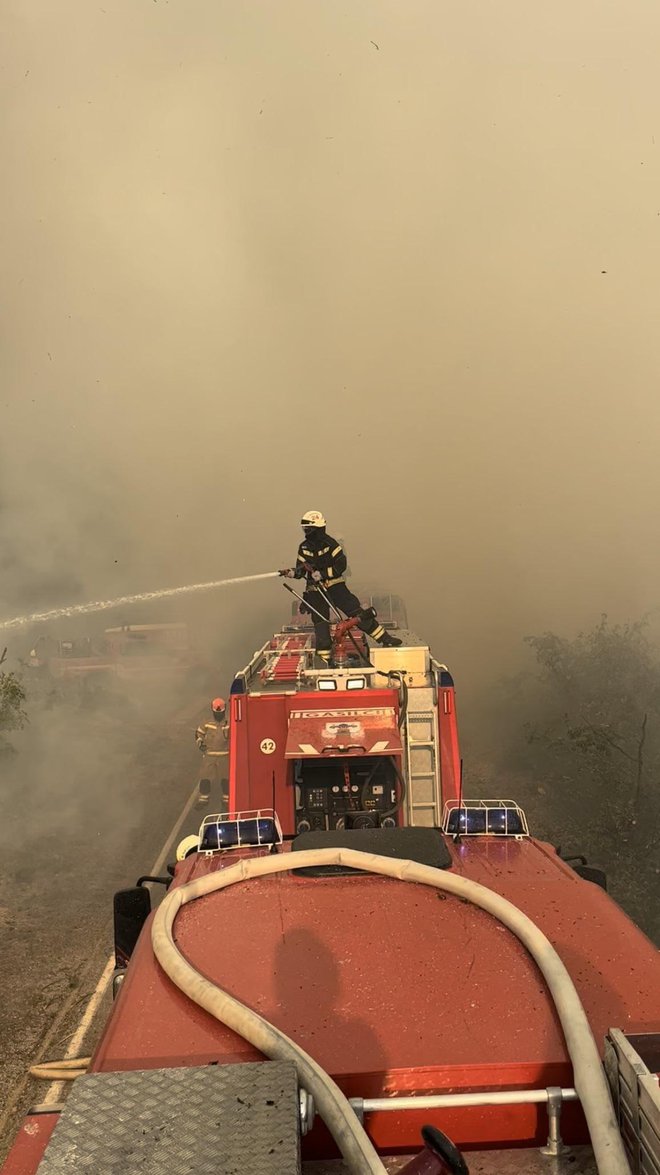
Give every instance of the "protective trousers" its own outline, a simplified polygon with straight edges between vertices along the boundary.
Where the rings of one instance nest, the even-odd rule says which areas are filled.
[[[202,762],[198,787],[200,797],[206,799],[210,796],[212,788],[219,792],[222,803],[222,811],[226,810],[228,797],[227,768],[227,760],[228,752],[205,754]]]
[[[223,811],[226,809],[227,785],[226,776],[228,752],[225,730],[218,722],[214,721],[200,725],[195,732],[196,742],[203,755],[199,779],[199,794],[200,800],[208,799],[213,786],[217,787],[221,794]]]
[[[335,607],[348,616],[359,617],[359,628],[378,642],[384,634],[384,628],[379,622],[372,608],[363,609],[359,600],[343,582],[323,587],[323,593],[309,586],[304,593],[304,600],[314,609],[311,613],[315,631],[315,645],[318,656],[327,656],[331,650],[330,623],[330,608],[326,596]]]

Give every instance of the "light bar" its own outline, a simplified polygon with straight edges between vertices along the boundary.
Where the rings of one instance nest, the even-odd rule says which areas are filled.
[[[346,680],[346,689],[351,690],[364,689],[366,686],[366,682],[364,677],[353,677]]]
[[[337,690],[337,683],[335,679],[331,678],[318,678],[318,690],[328,691]]]
[[[282,843],[283,837],[278,817],[272,809],[206,816],[200,829],[199,840],[199,852],[212,853],[234,848],[270,846]]]
[[[506,836],[521,837],[530,836],[525,813],[515,802],[508,800],[474,800],[448,801],[445,806],[442,829],[445,834],[452,835],[479,836]]]

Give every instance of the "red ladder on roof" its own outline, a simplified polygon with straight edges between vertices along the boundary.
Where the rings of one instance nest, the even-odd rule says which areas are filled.
[[[285,681],[296,680],[304,662],[304,651],[308,644],[309,638],[307,634],[296,634],[280,638],[276,638],[271,643],[272,652],[261,672],[262,680]],[[277,650],[279,655],[274,655]]]

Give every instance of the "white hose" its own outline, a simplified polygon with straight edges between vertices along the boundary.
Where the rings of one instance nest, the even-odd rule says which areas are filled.
[[[187,996],[270,1058],[292,1062],[297,1068],[300,1085],[313,1095],[316,1106],[354,1175],[383,1175],[385,1169],[343,1093],[314,1060],[274,1026],[201,975],[187,962],[174,943],[172,928],[179,909],[195,899],[247,879],[318,865],[341,865],[446,890],[486,910],[508,927],[522,942],[544,975],[563,1029],[574,1072],[574,1084],[586,1118],[599,1175],[631,1175],[625,1154],[600,1057],[583,1007],[568,971],[547,938],[525,914],[497,893],[473,881],[424,865],[341,848],[297,852],[294,859],[289,853],[244,860],[170,891],[158,908],[152,926],[152,946],[162,969]]]

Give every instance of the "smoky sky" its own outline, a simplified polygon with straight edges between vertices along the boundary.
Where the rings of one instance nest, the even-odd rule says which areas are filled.
[[[301,511],[320,508],[347,544],[356,581],[402,591],[415,628],[431,638],[438,656],[477,676],[507,657],[530,629],[581,625],[606,610],[617,620],[657,604],[660,392],[660,78],[656,61],[660,18],[651,0],[448,2],[153,0],[5,0],[1,15],[0,239],[2,274],[0,529],[3,609],[98,596],[268,570],[293,560]],[[234,600],[238,614],[273,610],[274,584]]]

